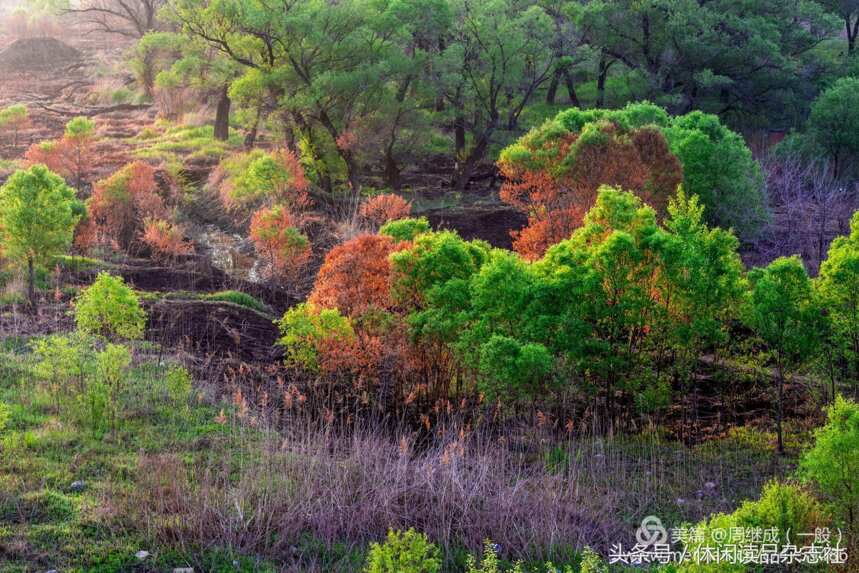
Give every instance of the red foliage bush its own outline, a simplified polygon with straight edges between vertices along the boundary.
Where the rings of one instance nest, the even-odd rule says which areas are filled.
[[[577,207],[572,207],[553,211],[545,218],[530,217],[528,226],[518,231],[512,232],[514,250],[530,260],[538,258],[551,246],[568,238],[574,229],[581,225],[584,215],[583,210]]]
[[[109,177],[94,184],[92,195],[87,203],[88,214],[96,228],[97,242],[107,242],[118,248],[128,249],[141,231],[145,220],[149,218],[166,219],[166,210],[163,199],[158,193],[154,167],[142,162],[138,161],[125,166]]]
[[[250,228],[250,237],[259,255],[266,260],[272,278],[291,280],[297,279],[301,271],[309,261],[311,254],[311,248],[309,240],[299,230],[300,220],[291,213],[286,207],[281,206],[259,209],[252,217]]]
[[[408,217],[411,213],[411,203],[396,194],[382,194],[371,197],[361,204],[359,211],[359,215],[367,221],[376,226],[380,226],[389,221]]]
[[[337,138],[335,143],[339,149],[344,150],[350,150],[355,148],[358,142],[358,136],[356,132],[351,130],[346,130],[341,133]]]
[[[309,300],[313,304],[327,308],[335,308],[345,315],[355,317],[371,307],[381,309],[390,309],[393,305],[390,296],[390,265],[387,256],[403,247],[404,243],[398,243],[390,237],[383,235],[363,234],[335,247],[326,255],[325,260],[317,275]]]
[[[73,136],[64,135],[62,138],[33,144],[26,150],[24,158],[27,165],[44,164],[51,170],[65,178],[73,186],[80,188],[87,177],[92,171],[96,163],[96,158],[94,150],[95,139],[93,135]]]
[[[144,222],[144,228],[142,236],[142,241],[151,248],[157,258],[170,259],[190,254],[194,252],[193,244],[185,240],[183,230],[180,226],[163,219],[153,218],[147,218]]]
[[[671,152],[663,135],[654,128],[643,128],[625,132],[615,124],[606,122],[598,125],[598,133],[590,133],[584,138],[581,133],[568,133],[555,147],[540,149],[541,159],[547,160],[540,169],[530,169],[518,163],[500,160],[498,166],[506,181],[501,188],[500,197],[529,216],[529,228],[513,233],[515,249],[527,259],[538,259],[549,246],[567,237],[581,224],[583,216],[594,204],[599,186],[610,185],[633,191],[659,212],[664,212],[668,200],[682,181],[682,168],[677,158]]]
[[[67,164],[69,153],[70,152],[67,143],[62,139],[35,143],[30,146],[25,153],[24,158],[26,163],[30,165],[37,164],[43,164],[52,171],[64,177],[70,177],[70,169]]]

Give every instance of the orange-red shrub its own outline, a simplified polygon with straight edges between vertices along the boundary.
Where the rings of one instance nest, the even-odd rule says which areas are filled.
[[[300,221],[285,207],[281,206],[259,209],[252,217],[250,228],[250,237],[259,255],[265,259],[268,265],[272,278],[295,280],[309,261],[311,254],[311,247],[308,238],[299,231]]]
[[[364,219],[376,226],[380,226],[385,223],[392,220],[408,217],[411,213],[411,203],[396,194],[381,194],[372,197],[361,204],[359,211],[359,215]]]
[[[529,161],[518,161],[516,156],[502,156],[497,165],[506,179],[499,197],[529,216],[529,228],[513,233],[515,249],[526,258],[535,259],[543,255],[547,247],[567,237],[581,224],[583,216],[593,206],[599,186],[610,185],[633,191],[659,212],[663,212],[669,199],[682,181],[682,168],[677,158],[672,154],[664,137],[657,129],[648,127],[626,131],[610,121],[591,125],[588,134],[570,132],[538,149],[529,148],[530,140],[525,138],[523,144],[527,152],[539,157],[539,163],[533,167]]]
[[[185,240],[183,230],[180,226],[163,219],[149,217],[144,222],[144,228],[142,236],[142,241],[151,248],[156,258],[169,259],[190,254],[194,252],[193,244]]]
[[[309,301],[321,307],[335,308],[347,316],[357,316],[369,308],[390,309],[393,305],[390,296],[390,267],[388,256],[406,243],[398,243],[390,237],[383,235],[363,234],[335,247],[326,255],[325,260],[317,275]]]
[[[108,242],[118,248],[127,249],[139,234],[147,218],[166,218],[166,210],[163,199],[158,193],[154,167],[142,162],[138,161],[125,166],[109,177],[94,184],[92,195],[87,203],[88,213],[96,228],[99,242]]]
[[[95,136],[90,132],[76,134],[67,134],[57,140],[51,140],[32,144],[25,153],[25,161],[29,164],[44,164],[51,170],[65,178],[71,185],[80,188],[87,176],[91,173],[96,162],[94,149],[95,145]]]
[[[37,164],[43,164],[52,171],[66,178],[70,177],[71,172],[70,167],[67,163],[70,151],[67,144],[63,139],[58,140],[50,140],[32,144],[25,153],[24,158],[26,163],[30,165]]]

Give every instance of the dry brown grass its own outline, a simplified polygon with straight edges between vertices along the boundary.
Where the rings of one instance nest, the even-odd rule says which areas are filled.
[[[215,543],[243,553],[261,555],[307,570],[296,551],[301,539],[309,537],[329,547],[339,542],[358,548],[383,537],[388,529],[417,528],[443,547],[450,558],[460,547],[477,552],[485,539],[493,539],[508,557],[530,560],[554,559],[570,549],[591,546],[606,551],[614,542],[630,543],[637,521],[653,512],[676,526],[683,520],[695,520],[715,510],[731,510],[743,497],[754,496],[770,471],[751,467],[753,456],[735,466],[745,453],[740,443],[705,454],[651,437],[636,441],[588,439],[561,442],[549,447],[548,436],[493,436],[452,432],[416,443],[415,435],[363,428],[337,436],[329,429],[299,424],[284,433],[264,432],[235,420],[230,445],[214,448],[207,464],[190,468],[174,456],[141,456],[138,487],[128,501],[128,512],[158,540],[185,548],[205,547]],[[564,452],[556,462],[546,463],[552,450]],[[731,492],[722,492],[722,484],[730,483]]]

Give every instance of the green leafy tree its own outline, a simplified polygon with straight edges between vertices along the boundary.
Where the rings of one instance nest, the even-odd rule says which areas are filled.
[[[624,67],[645,78],[644,95],[682,113],[697,108],[746,122],[760,117],[762,122],[783,121],[804,108],[804,89],[813,89],[814,74],[803,76],[794,72],[805,65],[820,62],[814,49],[830,36],[839,23],[815,1],[762,0],[747,4],[726,0],[702,3],[695,0],[605,1],[586,2],[577,12],[576,20],[590,46],[599,53],[597,82],[604,87],[608,70]],[[803,26],[796,26],[797,21],[805,22]]]
[[[428,296],[433,296],[433,291],[444,287],[455,280],[465,284],[470,276],[477,272],[488,257],[490,249],[488,244],[478,241],[465,241],[453,230],[419,234],[414,240],[411,248],[391,254],[392,274],[392,293],[396,299],[411,308],[423,308]]]
[[[181,57],[183,42],[187,42],[187,38],[176,34],[151,30],[139,39],[131,52],[129,64],[135,75],[138,83],[146,97],[153,97],[159,73],[169,70],[171,65]],[[160,105],[160,112],[170,118],[175,110],[167,106]],[[171,87],[171,82],[178,79],[172,75],[160,82],[162,87]]]
[[[28,296],[31,306],[36,306],[35,271],[37,267],[49,263],[55,255],[64,253],[71,245],[74,231],[83,211],[81,203],[75,198],[75,193],[60,177],[41,165],[35,165],[28,169],[15,172],[0,189],[0,248],[5,257],[23,264],[27,268]]]
[[[334,4],[321,0],[298,2],[280,0],[275,4],[253,0],[231,0],[213,3],[196,0],[184,0],[171,5],[172,18],[181,24],[183,32],[200,39],[259,79],[254,84],[264,86],[266,98],[277,111],[275,115],[293,142],[297,136],[306,141],[309,155],[327,161],[327,154],[319,148],[329,149],[344,167],[326,165],[326,172],[333,173],[344,170],[348,184],[356,193],[361,187],[361,167],[353,142],[353,126],[381,109],[389,100],[384,94],[391,84],[401,83],[411,69],[388,64],[393,42],[402,26],[388,15],[385,3],[367,3],[351,0]],[[276,12],[282,15],[274,20],[268,16]]]
[[[115,435],[119,427],[122,396],[128,379],[128,372],[132,359],[130,351],[123,345],[108,343],[103,350],[97,353],[95,357],[95,378],[91,380],[93,396],[100,400],[105,400],[104,406],[107,414],[107,422],[111,432]],[[98,417],[93,417],[93,427],[99,427]]]
[[[832,327],[832,332],[838,360],[844,364],[842,371],[843,377],[854,384],[859,383],[859,210],[851,218],[851,233],[847,236],[837,237],[830,245],[826,260],[821,265],[820,272],[815,284],[816,290],[828,314]],[[833,387],[833,398],[836,391]]]
[[[706,218],[709,223],[732,229],[742,239],[754,238],[768,218],[763,192],[763,178],[760,168],[742,137],[724,126],[717,116],[696,111],[673,118],[664,131],[672,151],[679,159],[683,168],[683,186],[687,193],[698,196],[701,202],[706,208]]]
[[[831,502],[832,513],[845,524],[851,534],[855,536],[859,521],[859,432],[859,404],[839,395],[827,412],[827,423],[816,431],[814,445],[802,458],[800,472],[803,477],[814,482],[821,491]]]
[[[583,365],[590,372],[589,377],[603,386],[608,421],[616,419],[617,393],[634,396],[642,390],[642,367],[649,368],[649,364],[639,362],[646,357],[640,350],[646,341],[651,325],[657,322],[660,309],[652,295],[658,275],[658,262],[651,251],[651,245],[661,233],[656,221],[656,212],[631,193],[603,186],[599,191],[595,206],[587,213],[583,225],[570,238],[550,248],[543,260],[537,263],[543,273],[568,273],[571,279],[582,284],[573,286],[586,297],[587,304],[577,301],[573,303],[575,311],[585,311],[580,317],[590,329],[590,338],[586,343]],[[584,270],[585,276],[576,276]]]
[[[439,55],[437,84],[441,94],[449,104],[454,130],[454,154],[457,160],[457,169],[453,184],[459,190],[465,189],[474,170],[496,140],[496,133],[502,129],[515,130],[520,116],[538,88],[550,78],[555,68],[555,52],[545,40],[552,35],[553,21],[539,5],[505,0],[475,2],[458,0],[450,2],[452,21],[449,46]]]
[[[419,235],[430,231],[431,229],[429,222],[424,216],[417,218],[406,218],[393,220],[386,223],[379,229],[379,234],[386,235],[400,241],[410,241]]]
[[[153,95],[153,87],[163,91],[178,91],[191,88],[196,96],[216,101],[213,135],[215,139],[225,141],[229,140],[230,116],[232,101],[230,94],[231,83],[242,73],[242,66],[198,37],[168,32],[152,31],[142,38],[136,46],[136,56],[133,60],[141,82],[147,95]],[[185,111],[168,107],[161,112],[173,113]]]
[[[859,78],[847,77],[837,81],[813,102],[807,128],[812,138],[824,151],[832,161],[834,178],[846,175],[851,161],[859,156],[859,139],[855,136],[859,128]]]
[[[59,412],[63,398],[82,388],[88,370],[86,364],[89,353],[84,340],[80,337],[75,335],[52,335],[35,341],[32,346],[36,360],[34,371],[37,377],[46,383],[50,394],[54,400],[55,411]]]
[[[659,305],[663,308],[661,323],[652,325],[657,341],[657,351],[661,360],[666,360],[668,351],[672,353],[671,366],[682,380],[690,380],[698,366],[700,355],[707,349],[717,348],[728,339],[727,326],[741,305],[746,286],[743,277],[743,266],[738,252],[739,242],[731,232],[720,228],[709,228],[704,221],[704,209],[696,196],[689,196],[681,189],[668,205],[669,216],[664,222],[665,233],[659,237],[659,242],[653,246],[660,261],[659,280],[657,284]]]
[[[15,104],[0,110],[0,129],[7,132],[12,131],[12,146],[17,148],[18,142],[19,131],[29,123],[29,115],[28,108],[22,104]]]
[[[371,543],[365,568],[365,573],[437,573],[441,568],[442,560],[439,548],[428,540],[425,534],[417,532],[412,528],[404,532],[390,530],[383,544]]]
[[[535,399],[544,386],[552,368],[553,357],[546,347],[537,343],[521,343],[515,339],[497,334],[492,336],[480,348],[479,370],[480,374],[478,388],[483,391],[488,399],[493,400],[503,397],[507,400],[513,401],[525,398]]]
[[[784,452],[784,445],[782,427],[785,374],[802,365],[815,354],[819,344],[819,332],[822,315],[813,293],[811,282],[800,259],[796,256],[788,258],[778,258],[766,267],[753,269],[748,275],[751,287],[744,311],[744,320],[762,340],[773,354],[774,370],[774,380],[777,390],[777,401],[776,418],[779,454]]]
[[[92,285],[83,290],[74,302],[76,326],[80,332],[110,339],[125,339],[132,340],[142,338],[147,318],[136,293],[126,285],[123,279],[101,271]]]

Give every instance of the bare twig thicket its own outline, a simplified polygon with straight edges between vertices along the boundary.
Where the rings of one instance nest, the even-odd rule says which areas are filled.
[[[712,511],[727,511],[744,495],[754,494],[773,469],[753,466],[747,447],[729,442],[708,451],[689,450],[653,437],[634,442],[597,438],[551,441],[547,434],[493,436],[452,427],[423,442],[412,433],[394,433],[367,426],[338,433],[329,423],[294,420],[286,430],[268,431],[263,417],[239,395],[235,413],[220,420],[232,426],[228,445],[214,449],[208,464],[190,468],[175,456],[141,456],[138,486],[126,500],[129,517],[156,539],[183,547],[207,546],[215,541],[236,551],[266,556],[295,571],[323,571],[300,542],[308,537],[329,546],[339,543],[356,546],[383,537],[388,529],[417,528],[442,545],[450,557],[459,547],[478,552],[485,539],[492,539],[506,554],[529,559],[547,559],[587,544],[604,550],[621,540],[631,541],[634,522],[653,510],[654,504],[668,503],[663,510],[696,520]],[[730,479],[731,492],[720,489]],[[742,475],[729,475],[743,465]],[[744,458],[745,464],[729,463]]]
[[[772,219],[754,249],[764,262],[783,256],[797,254],[801,256],[811,274],[816,274],[827,253],[828,246],[834,237],[848,233],[850,216],[857,207],[857,190],[851,187],[851,183],[835,179],[830,165],[822,161],[813,162],[794,156],[782,157],[768,156],[762,162],[765,174]]]

